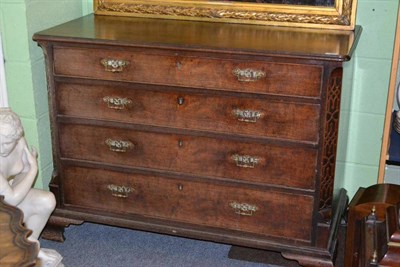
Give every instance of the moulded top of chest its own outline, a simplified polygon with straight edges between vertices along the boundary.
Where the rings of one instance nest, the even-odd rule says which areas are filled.
[[[290,57],[311,58],[338,61],[345,61],[350,59],[361,33],[361,27],[357,26],[355,31],[345,31],[297,28],[257,25],[174,20],[150,18],[140,18],[113,16],[103,16],[91,14],[37,33],[32,38],[40,43],[44,41],[100,44],[134,46],[159,47],[179,49],[224,52],[247,53],[269,55],[277,55]]]

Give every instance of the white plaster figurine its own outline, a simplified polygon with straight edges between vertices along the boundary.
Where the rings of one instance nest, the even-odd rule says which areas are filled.
[[[29,149],[25,139],[21,122],[18,116],[9,108],[0,108],[0,195],[4,195],[4,200],[9,204],[18,207],[24,213],[24,225],[33,232],[28,239],[36,243],[40,246],[38,239],[53,210],[54,210],[56,203],[54,195],[50,192],[43,190],[32,188],[38,171],[37,159],[37,153],[34,148]],[[63,266],[61,262],[62,258],[57,251],[49,249],[40,249],[38,257],[43,267]]]

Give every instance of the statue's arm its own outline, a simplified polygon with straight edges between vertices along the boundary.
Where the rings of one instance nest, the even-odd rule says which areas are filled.
[[[37,154],[35,150],[30,151],[26,144],[24,147],[23,159],[24,165],[23,171],[15,176],[11,185],[7,184],[4,188],[5,188],[4,193],[5,201],[11,205],[17,206],[25,198],[32,186],[36,177],[38,169],[37,162],[36,158]],[[0,179],[7,181],[7,179]],[[3,183],[2,186],[3,189]]]
[[[19,188],[19,190],[15,190],[9,183],[7,179],[1,174],[0,175],[0,195],[3,195],[4,197],[5,202],[11,205],[16,206],[22,202],[26,195],[29,191],[31,187],[32,186],[28,186],[28,183],[19,183],[22,185],[26,185],[25,189],[24,191],[21,185]]]
[[[3,195],[5,198],[6,199],[11,196],[11,198],[13,194],[13,190],[10,185],[6,177],[3,176],[1,172],[0,173],[0,195]]]

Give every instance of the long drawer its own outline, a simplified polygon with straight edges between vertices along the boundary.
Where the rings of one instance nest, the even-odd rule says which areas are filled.
[[[171,52],[170,55],[152,53],[144,51],[131,51],[112,49],[92,49],[61,47],[54,47],[54,74],[60,75],[118,81],[129,81],[141,83],[181,86],[256,93],[301,96],[316,98],[320,97],[322,73],[322,66],[245,60],[247,61],[198,57],[182,56]]]
[[[65,167],[63,177],[64,202],[65,206],[97,210],[104,212],[127,214],[137,214],[143,216],[170,220],[239,231],[261,235],[281,238],[288,242],[294,243],[299,240],[309,242],[311,238],[312,225],[313,197],[309,196],[271,191],[265,191],[216,185],[208,183],[196,182],[184,179],[168,179],[160,177],[121,173],[102,170],[77,167]]]
[[[196,94],[187,92],[171,91],[159,91],[139,90],[133,85],[129,87],[107,86],[67,83],[59,83],[57,87],[57,98],[59,114],[71,116],[151,125],[230,133],[260,137],[269,137],[318,143],[319,127],[319,104],[296,103],[285,101],[240,97],[217,96],[210,94]]]
[[[65,158],[92,161],[131,167],[149,168],[203,176],[226,178],[287,187],[314,190],[317,160],[317,149],[299,146],[289,146],[236,141],[219,138],[212,138],[178,134],[158,133],[127,129],[113,128],[74,124],[60,124],[60,157]]]

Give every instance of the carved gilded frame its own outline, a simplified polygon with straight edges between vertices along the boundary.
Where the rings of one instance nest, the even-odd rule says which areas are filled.
[[[102,15],[129,16],[193,20],[255,24],[315,28],[320,28],[346,30],[353,30],[355,26],[355,19],[357,0],[335,0],[334,6],[330,7],[297,5],[279,4],[253,3],[226,1],[182,0],[170,0],[166,1],[156,0],[94,0],[94,8],[95,14]]]

